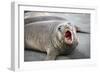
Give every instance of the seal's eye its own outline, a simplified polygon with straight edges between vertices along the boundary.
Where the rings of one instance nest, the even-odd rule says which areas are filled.
[[[61,26],[60,27],[59,25],[58,30],[61,31]]]

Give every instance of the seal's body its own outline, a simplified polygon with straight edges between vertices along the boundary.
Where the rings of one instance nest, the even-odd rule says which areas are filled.
[[[24,38],[25,48],[29,48],[40,51],[48,53],[47,54],[47,58],[45,59],[49,60],[53,60],[57,58],[55,57],[58,56],[60,54],[69,54],[77,47],[78,43],[78,39],[76,35],[76,31],[75,27],[65,20],[63,19],[59,19],[57,18],[55,19],[51,20],[53,19],[44,20],[37,22],[32,22],[32,20],[30,24],[28,21],[27,25],[24,26]]]

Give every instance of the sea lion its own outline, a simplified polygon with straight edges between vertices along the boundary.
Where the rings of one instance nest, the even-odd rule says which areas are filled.
[[[48,53],[47,54],[46,60],[55,60],[58,55],[63,54],[69,54],[77,47],[78,43],[78,38],[76,34],[76,30],[74,26],[69,23],[68,21],[64,20],[60,20],[56,18],[57,19],[46,20],[46,21],[44,20],[43,22],[43,20],[39,22],[38,20],[38,22],[34,22],[28,23],[28,24],[24,26],[24,42],[25,48],[29,48],[40,51]]]

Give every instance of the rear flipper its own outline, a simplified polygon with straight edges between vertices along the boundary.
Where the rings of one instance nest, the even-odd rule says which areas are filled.
[[[75,24],[74,28],[75,27],[77,33],[83,33],[90,34],[90,32],[85,31],[81,29],[77,26]]]

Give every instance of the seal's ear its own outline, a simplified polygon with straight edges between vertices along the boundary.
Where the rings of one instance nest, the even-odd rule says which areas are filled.
[[[74,25],[76,32],[81,33],[85,33],[90,34],[90,32],[87,32],[79,28],[78,26]]]

